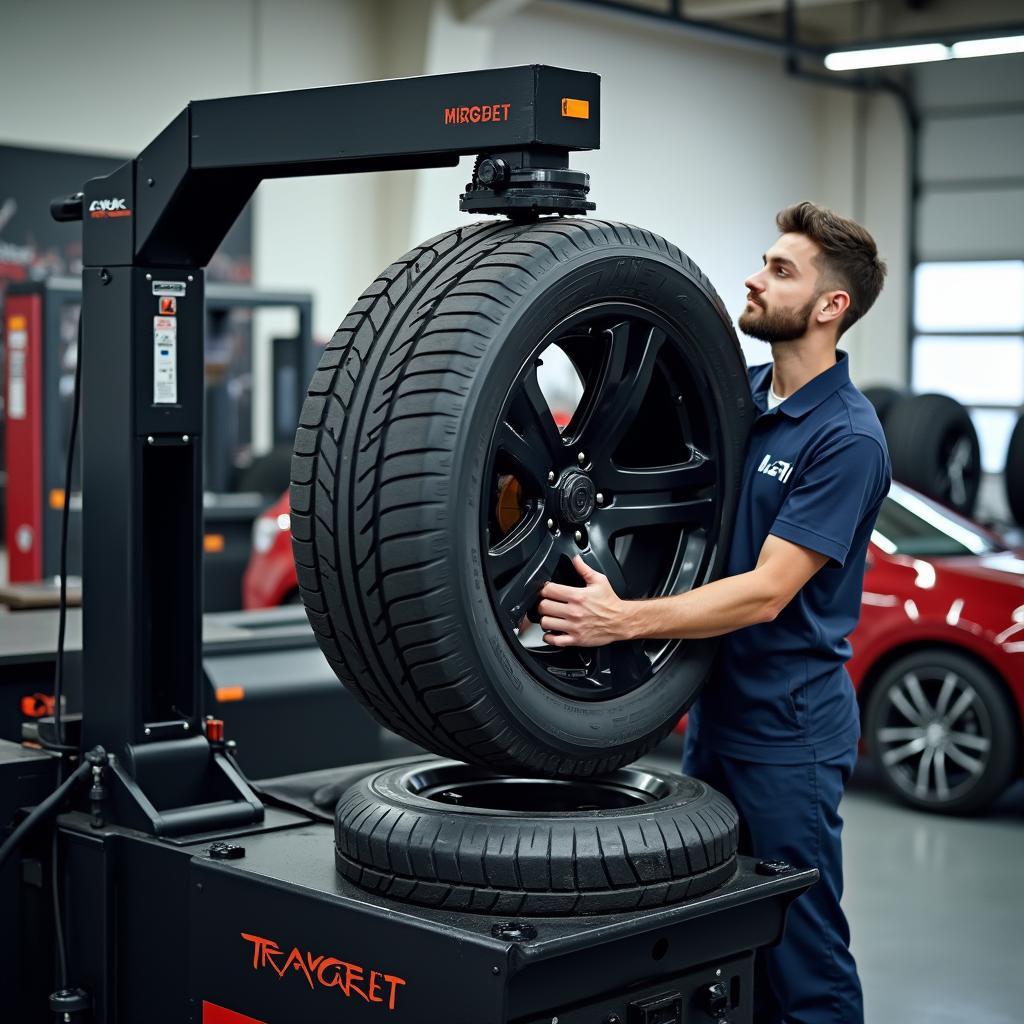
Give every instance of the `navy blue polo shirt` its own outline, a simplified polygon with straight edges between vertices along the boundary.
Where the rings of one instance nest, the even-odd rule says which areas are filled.
[[[838,350],[837,363],[811,380],[771,411],[766,408],[773,364],[758,365],[748,370],[757,415],[748,444],[738,509],[727,565],[728,576],[752,570],[769,533],[828,556],[828,561],[772,622],[750,626],[725,635],[710,678],[688,723],[702,744],[721,753],[748,761],[797,764],[825,760],[848,750],[859,737],[859,719],[853,686],[844,666],[852,651],[848,639],[859,618],[867,545],[892,474],[882,428],[871,404],[850,381],[847,354]]]

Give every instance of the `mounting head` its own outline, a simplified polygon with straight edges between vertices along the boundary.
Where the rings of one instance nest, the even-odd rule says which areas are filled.
[[[589,174],[569,169],[567,151],[523,150],[479,155],[474,165],[473,178],[460,198],[460,209],[465,212],[504,215],[514,220],[533,220],[543,214],[582,215],[597,205],[586,199],[589,189]]]

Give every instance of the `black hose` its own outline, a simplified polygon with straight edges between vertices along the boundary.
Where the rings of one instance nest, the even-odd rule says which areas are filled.
[[[77,783],[91,773],[92,765],[84,760],[68,778],[43,801],[34,808],[0,847],[0,870],[14,851],[19,847],[29,833],[40,823],[55,813],[58,807],[74,788]]]
[[[73,477],[73,468],[80,408],[82,352],[82,315],[79,311],[72,412],[65,469],[65,484],[61,526],[60,565],[60,588],[58,634],[54,686],[54,721],[55,743],[43,745],[65,752],[70,752],[76,749],[65,745],[61,715],[62,710],[64,653],[67,609],[67,553],[69,526],[69,510]]]

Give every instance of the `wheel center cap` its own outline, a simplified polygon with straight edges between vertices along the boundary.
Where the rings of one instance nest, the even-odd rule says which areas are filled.
[[[585,474],[571,471],[559,485],[559,501],[561,518],[573,524],[583,523],[590,518],[595,506],[596,489],[591,479]]]
[[[927,727],[926,734],[926,740],[930,746],[936,746],[944,739],[946,731],[940,723],[933,722]]]

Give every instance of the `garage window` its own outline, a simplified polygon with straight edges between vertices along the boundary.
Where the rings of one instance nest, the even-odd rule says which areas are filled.
[[[947,393],[968,407],[980,439],[984,471],[998,473],[1003,470],[1009,437],[1024,403],[1024,261],[925,262],[917,266],[915,276],[914,342],[911,386],[916,391]]]

